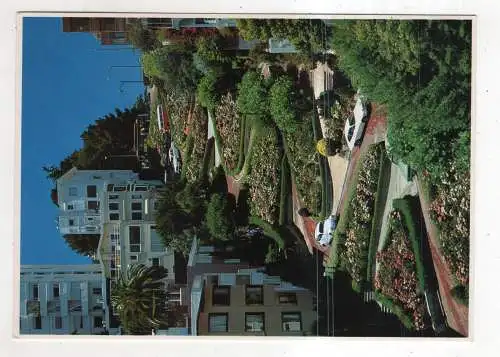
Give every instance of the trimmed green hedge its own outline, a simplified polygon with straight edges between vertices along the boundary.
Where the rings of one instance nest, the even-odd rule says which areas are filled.
[[[380,147],[380,160],[379,175],[375,199],[373,217],[370,238],[368,257],[366,282],[372,282],[374,264],[379,240],[380,228],[382,224],[383,215],[386,202],[385,197],[381,197],[385,190],[387,190],[390,180],[391,166],[391,162],[388,157],[386,152],[385,147]]]
[[[183,159],[183,163],[181,173],[181,180],[184,180],[186,176],[186,169],[191,158],[192,153],[194,146],[194,138],[190,135],[186,138],[186,142],[185,149],[183,153],[184,155]]]
[[[207,180],[208,179],[208,175],[210,162],[212,158],[214,149],[214,138],[210,138],[207,142],[203,159],[202,166],[200,169],[200,176],[203,180]]]
[[[287,221],[291,218],[288,214],[288,207],[289,201],[291,194],[291,182],[290,169],[286,153],[284,153],[282,158],[281,167],[281,177],[280,200],[279,225],[283,225],[287,223]]]
[[[392,299],[384,295],[378,291],[375,291],[375,299],[380,303],[387,308],[396,315],[406,328],[412,331],[415,330],[415,327],[412,320],[412,316],[407,312],[404,311],[400,305],[394,303]]]
[[[250,216],[249,219],[249,224],[254,225],[261,227],[264,231],[265,235],[271,238],[275,241],[279,248],[285,248],[285,240],[277,230],[270,224],[259,218],[254,216]]]
[[[422,258],[421,244],[423,236],[419,227],[422,227],[422,223],[419,218],[421,217],[420,212],[417,212],[417,197],[407,196],[401,199],[397,199],[393,200],[393,208],[402,214],[413,250],[415,256],[416,268],[420,287],[423,294],[426,284],[426,276]]]

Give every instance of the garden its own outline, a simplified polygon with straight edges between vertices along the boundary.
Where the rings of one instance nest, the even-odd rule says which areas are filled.
[[[207,131],[208,119],[206,112],[201,106],[196,105],[194,109],[191,122],[188,136],[190,145],[186,146],[184,161],[182,170],[182,174],[188,182],[196,182],[202,179],[202,171],[207,145],[208,135]]]
[[[354,290],[359,292],[364,289],[364,285],[367,280],[367,273],[371,240],[375,238],[372,234],[372,227],[374,219],[374,211],[380,172],[380,162],[383,158],[384,144],[371,145],[361,159],[358,170],[354,174],[343,212],[342,212],[334,235],[332,249],[328,263],[329,271],[332,275],[334,270],[339,268],[347,271],[352,279],[352,286]]]
[[[421,330],[425,328],[424,320],[425,316],[424,289],[424,272],[418,248],[418,242],[414,232],[408,223],[412,221],[411,212],[404,214],[399,208],[390,212],[388,237],[385,248],[376,254],[378,267],[374,283],[377,300],[395,313],[407,328],[413,330]],[[399,205],[395,202],[395,207]]]

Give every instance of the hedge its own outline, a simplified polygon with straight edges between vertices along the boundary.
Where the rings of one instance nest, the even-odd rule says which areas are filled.
[[[373,276],[373,267],[380,237],[380,229],[382,222],[384,210],[386,202],[386,197],[383,197],[384,190],[387,190],[390,180],[391,166],[391,162],[388,157],[386,152],[385,147],[380,147],[380,161],[379,174],[377,186],[377,190],[375,196],[374,210],[373,215],[368,254],[367,273],[366,281],[371,283]]]
[[[413,331],[415,328],[412,320],[412,316],[407,312],[404,311],[400,305],[394,303],[392,299],[384,295],[378,291],[374,291],[375,299],[384,306],[388,309],[394,314],[396,315],[406,328]]]
[[[288,205],[291,194],[291,182],[290,169],[286,153],[284,153],[282,158],[281,167],[281,177],[280,200],[279,225],[284,225],[291,218],[288,214]]]
[[[201,169],[200,167],[200,177],[204,180],[208,179],[208,175],[210,162],[212,158],[214,149],[214,138],[211,138],[207,141]]]
[[[249,224],[258,226],[264,230],[264,234],[274,240],[278,246],[278,247],[282,249],[285,248],[285,240],[277,230],[270,224],[259,218],[254,216],[250,216],[249,219]]]
[[[183,163],[181,173],[181,180],[185,179],[187,165],[191,158],[191,156],[194,146],[194,138],[190,135],[186,138],[186,142],[185,149],[183,153],[184,155],[183,159]]]
[[[393,200],[393,208],[401,213],[405,223],[409,238],[411,242],[415,258],[417,274],[421,290],[424,292],[426,284],[426,276],[422,258],[421,245],[423,237],[419,229],[417,228],[421,227],[420,212],[416,212],[417,208],[416,204],[418,197],[407,196],[401,199],[397,199]]]

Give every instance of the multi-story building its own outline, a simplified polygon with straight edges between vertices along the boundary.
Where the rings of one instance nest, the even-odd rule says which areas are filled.
[[[157,206],[157,191],[162,185],[161,181],[139,181],[135,184],[125,185],[117,185],[109,184],[101,202],[102,233],[98,249],[98,257],[103,265],[106,276],[114,280],[121,271],[131,264],[142,264],[150,266],[162,266],[168,270],[168,280],[173,284],[175,280],[174,267],[175,261],[174,252],[163,244],[155,224],[155,217]]]
[[[27,265],[21,266],[20,288],[20,334],[90,334],[115,333],[109,322],[108,293],[107,286],[100,265],[94,264],[87,265]]]
[[[188,264],[188,278],[189,306],[191,319],[190,328],[192,335],[260,335],[283,336],[298,336],[309,335],[317,318],[317,313],[314,306],[314,294],[308,290],[284,281],[279,277],[266,275],[263,268],[250,268],[238,259],[218,259],[216,248],[209,246],[199,246],[195,238],[191,251]]]
[[[102,199],[107,195],[107,184],[125,185],[138,180],[138,175],[130,170],[79,170],[76,168],[72,168],[57,180],[57,200],[59,208],[58,227],[61,234],[101,234],[101,213]]]

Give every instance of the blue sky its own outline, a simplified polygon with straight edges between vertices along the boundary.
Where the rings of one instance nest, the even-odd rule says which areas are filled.
[[[117,107],[122,109],[133,104],[137,96],[143,93],[144,87],[137,83],[122,86],[124,92],[120,93],[120,81],[132,81],[141,79],[140,68],[114,68],[109,66],[139,65],[139,56],[131,50],[109,50],[112,46],[101,46],[91,34],[81,33],[62,33],[62,22],[61,18],[25,18],[23,28],[22,134],[21,179],[21,264],[74,264],[89,263],[88,259],[75,254],[66,244],[56,228],[57,207],[50,201],[50,191],[53,185],[46,177],[41,166],[57,164],[67,155],[82,145],[80,134],[90,124],[100,117],[112,111]]]

